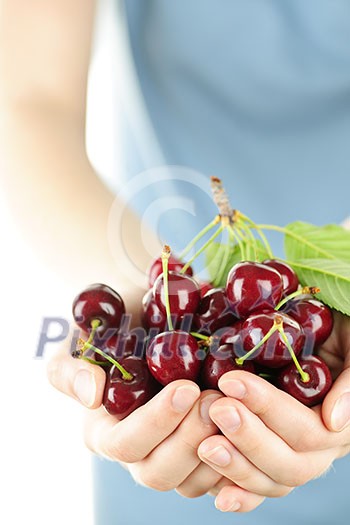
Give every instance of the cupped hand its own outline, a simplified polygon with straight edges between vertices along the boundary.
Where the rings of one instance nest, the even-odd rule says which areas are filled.
[[[333,333],[318,353],[326,360],[332,371],[335,380],[332,387],[322,405],[317,406],[312,409],[306,407],[289,395],[276,388],[263,379],[247,372],[236,371],[227,373],[220,379],[219,386],[225,397],[218,400],[210,407],[210,416],[223,434],[211,436],[202,442],[197,452],[201,459],[220,474],[244,489],[258,495],[270,497],[280,497],[286,495],[295,487],[302,485],[326,472],[335,460],[350,453],[350,319],[336,312]],[[216,505],[222,510],[237,510],[241,498],[236,487],[227,485],[217,494]]]
[[[216,391],[206,391],[201,393],[197,384],[186,380],[179,380],[171,383],[165,387],[152,399],[120,422],[104,410],[102,403],[105,380],[105,372],[99,367],[82,360],[72,358],[66,345],[48,363],[48,375],[51,382],[56,388],[79,401],[87,408],[85,431],[85,442],[93,452],[108,459],[122,463],[126,467],[137,482],[151,488],[161,491],[176,489],[181,495],[188,497],[197,497],[214,489],[222,479],[222,475],[201,462],[197,454],[197,448],[203,440],[219,431],[209,416],[209,406],[224,395]]]

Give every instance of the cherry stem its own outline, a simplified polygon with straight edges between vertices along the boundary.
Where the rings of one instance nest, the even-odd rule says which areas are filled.
[[[188,253],[202,237],[218,224],[220,223],[221,219],[221,218],[218,214],[214,219],[213,221],[212,221],[199,232],[188,244],[182,252],[179,257],[180,261],[184,260],[183,259]]]
[[[293,349],[285,333],[282,325],[277,328],[285,344],[288,349],[296,367],[301,377],[302,382],[306,383],[310,381],[310,377],[308,373],[303,371],[300,365]]]
[[[245,251],[244,246],[237,232],[232,226],[228,226],[229,230],[236,241],[239,247],[241,258],[241,260],[246,260],[246,255]]]
[[[174,329],[171,317],[170,303],[169,298],[168,275],[168,262],[171,252],[169,245],[164,245],[161,258],[162,260],[163,277],[164,289],[164,299],[167,318],[167,322],[169,330],[173,331]]]
[[[220,285],[225,274],[225,271],[229,260],[231,249],[231,244],[233,244],[234,238],[232,237],[232,233],[230,229],[228,227],[228,236],[229,238],[227,243],[226,244],[225,243],[223,256],[220,262],[220,268],[213,283],[215,287],[220,286]]]
[[[211,178],[211,188],[214,201],[219,210],[221,217],[231,217],[233,213],[230,203],[228,195],[226,191],[223,186],[221,179],[213,176]]]
[[[315,294],[319,293],[321,290],[317,287],[313,287],[305,286],[294,292],[290,294],[280,301],[275,308],[276,312],[290,300],[301,295],[310,294],[314,295]]]
[[[91,324],[91,331],[89,335],[89,337],[87,341],[88,343],[92,343],[98,327],[102,324],[100,320],[98,319],[93,319],[90,324]]]
[[[253,247],[254,257],[254,261],[257,262],[258,260],[257,242],[250,228],[247,224],[242,221],[239,222],[239,227],[241,227],[244,232],[249,238],[251,242]],[[250,245],[248,244],[247,244],[248,246]]]
[[[239,213],[241,218],[251,226],[249,227],[256,229],[256,230],[260,237],[264,245],[267,252],[269,258],[273,260],[274,256],[271,247],[263,231],[262,232],[264,225],[259,225],[257,224],[248,217],[240,212]]]
[[[92,364],[102,366],[107,366],[108,364],[108,363],[100,361],[96,361],[96,360],[90,358],[83,355],[82,354],[81,359],[82,359]]]
[[[243,356],[235,359],[235,360],[238,365],[242,365],[244,362],[246,360],[258,350],[274,333],[278,330],[279,322],[278,320],[274,320],[274,324],[271,328],[261,340],[253,349],[248,352]]]
[[[98,354],[102,356],[111,363],[120,371],[122,375],[122,379],[130,381],[133,379],[133,375],[129,373],[126,369],[115,360],[107,354],[98,348],[91,344],[80,339],[81,340],[77,341],[83,343],[82,351],[83,353],[88,349],[93,351]]]
[[[206,336],[206,335],[195,332],[190,332],[190,336],[191,335],[196,338],[206,341],[208,341],[210,338],[210,336]]]
[[[185,274],[185,273],[190,266],[194,261],[201,253],[207,249],[207,248],[223,230],[226,226],[221,225],[216,231],[208,240],[192,257],[183,267],[180,271],[181,274]]]

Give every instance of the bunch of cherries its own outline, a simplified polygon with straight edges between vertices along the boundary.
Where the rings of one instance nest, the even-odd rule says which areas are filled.
[[[259,375],[310,407],[321,402],[330,388],[333,379],[326,363],[313,352],[326,341],[332,330],[333,321],[331,309],[312,296],[320,290],[313,287],[301,287],[293,269],[283,261],[271,259],[262,263],[247,261],[236,263],[229,272],[225,288],[214,288],[208,283],[201,283],[194,278],[192,268],[171,254],[169,247],[165,246],[161,257],[154,260],[148,271],[149,288],[142,301],[142,327],[131,330],[124,330],[125,307],[121,296],[108,286],[101,284],[91,285],[78,295],[73,302],[73,315],[77,324],[86,334],[85,339],[80,339],[73,355],[104,367],[107,375],[103,403],[106,410],[121,420],[151,398],[165,385],[177,379],[187,379],[197,382],[202,389],[218,389],[218,379],[227,371],[240,370]]]

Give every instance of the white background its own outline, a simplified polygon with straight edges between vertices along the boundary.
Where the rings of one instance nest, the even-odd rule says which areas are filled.
[[[55,350],[53,344],[48,348],[44,360],[34,359],[43,316],[69,316],[72,298],[65,288],[64,282],[41,263],[39,254],[33,253],[13,224],[10,211],[6,206],[5,198],[0,192],[1,278],[0,298],[2,371],[0,384],[1,398],[0,464],[1,490],[0,523],[8,525],[23,523],[33,523],[37,525],[76,524],[92,525],[93,521],[92,504],[92,487],[90,454],[83,445],[81,429],[81,409],[74,401],[57,392],[48,384],[45,373],[46,361]],[[98,29],[97,46],[94,52],[89,85],[89,127],[88,140],[90,156],[100,172],[108,178],[112,169],[112,160],[115,155],[115,107],[111,102],[115,85],[115,62],[118,58],[115,47],[110,44],[113,39],[113,14],[110,10],[109,0],[103,1],[98,25],[102,24],[102,31]]]

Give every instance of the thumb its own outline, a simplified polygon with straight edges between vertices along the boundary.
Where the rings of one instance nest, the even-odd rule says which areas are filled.
[[[346,428],[350,423],[350,366],[347,366],[338,377],[323,402],[322,409],[322,416],[325,424],[329,430],[339,432]]]
[[[75,359],[71,356],[70,349],[70,337],[66,342],[50,360],[47,366],[47,375],[51,384],[60,391],[72,397],[82,403],[85,407],[94,409],[99,407],[102,402],[106,376],[104,371],[98,366],[80,359]]]

